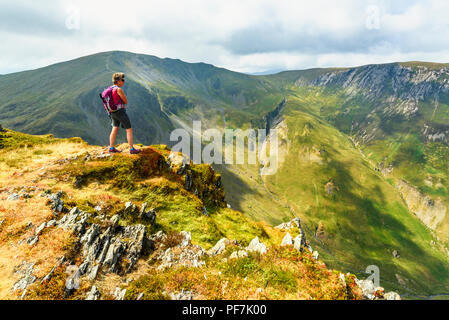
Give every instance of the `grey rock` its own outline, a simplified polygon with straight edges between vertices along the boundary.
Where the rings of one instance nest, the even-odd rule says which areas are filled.
[[[48,228],[53,227],[57,225],[57,221],[55,220],[51,220],[47,222],[46,227]]]
[[[190,245],[191,241],[191,233],[186,231],[183,231],[180,233],[182,237],[182,241],[180,245],[181,247],[185,247],[189,245]]]
[[[28,245],[32,246],[38,242],[39,238],[40,237],[36,235],[34,236],[33,236],[29,238],[26,240],[27,244],[30,244]]]
[[[13,291],[22,290],[26,290],[28,286],[36,281],[36,277],[33,274],[34,263],[28,263],[24,260],[20,265],[15,268],[15,273],[22,276],[22,278],[14,284],[13,289]]]
[[[44,222],[36,229],[35,234],[36,235],[38,235],[36,236],[40,235],[40,234],[47,225],[47,224],[48,223]]]
[[[16,193],[12,193],[12,194],[8,196],[7,200],[15,201],[20,199],[20,195]]]
[[[127,290],[125,289],[123,289],[123,290],[118,287],[116,287],[114,294],[115,299],[118,300],[124,300],[125,295]]]
[[[395,292],[389,292],[385,294],[384,295],[384,299],[387,300],[401,300],[401,299],[400,295]]]
[[[248,257],[248,252],[244,250],[238,250],[240,251],[235,251],[230,255],[230,259],[238,259]]]
[[[221,254],[225,251],[226,247],[232,242],[225,238],[223,238],[217,242],[215,246],[208,251],[208,254],[213,256]]]
[[[261,243],[258,237],[255,237],[250,243],[246,249],[251,252],[257,252],[261,254],[265,254],[267,251],[267,246],[266,248],[265,244]]]
[[[99,271],[99,267],[101,266],[98,265],[96,265],[92,267],[88,275],[88,279],[93,281],[94,280],[95,280],[97,276]]]
[[[294,244],[293,239],[290,234],[291,233],[287,233],[283,239],[281,243],[281,246],[285,246],[292,245]]]
[[[86,299],[91,301],[93,300],[97,300],[101,297],[101,293],[99,291],[96,286],[92,286],[92,287]]]
[[[356,279],[356,284],[362,289],[363,295],[366,299],[373,300],[374,300],[375,297],[374,294],[376,291],[376,287],[374,286],[374,282],[370,280],[360,280]]]

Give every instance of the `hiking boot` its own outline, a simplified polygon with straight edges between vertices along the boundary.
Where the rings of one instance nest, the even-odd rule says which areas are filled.
[[[130,154],[139,154],[141,151],[142,150],[136,149],[134,147],[130,149]]]
[[[114,147],[110,148],[109,149],[109,153],[119,153],[122,152],[118,150]]]

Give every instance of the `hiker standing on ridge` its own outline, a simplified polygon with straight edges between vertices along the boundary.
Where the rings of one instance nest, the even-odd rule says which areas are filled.
[[[117,153],[121,152],[114,147],[116,138],[120,125],[126,130],[127,140],[130,147],[130,154],[137,154],[141,152],[141,150],[135,149],[133,145],[133,130],[128,116],[126,112],[125,107],[128,102],[127,97],[122,88],[125,83],[125,73],[115,73],[112,78],[113,83],[114,85],[104,90],[100,96],[103,101],[104,107],[109,114],[111,120],[112,130],[110,136],[110,144],[109,153]]]

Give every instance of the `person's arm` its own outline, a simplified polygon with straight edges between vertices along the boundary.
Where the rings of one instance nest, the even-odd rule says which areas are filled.
[[[128,102],[127,97],[122,89],[123,88],[118,88],[117,93],[120,97],[125,105],[129,103]]]

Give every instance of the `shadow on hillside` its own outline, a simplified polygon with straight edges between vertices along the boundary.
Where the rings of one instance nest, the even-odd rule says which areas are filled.
[[[328,169],[333,178],[340,188],[337,195],[328,207],[329,211],[338,213],[338,221],[343,227],[339,236],[344,238],[340,242],[341,249],[353,248],[351,252],[352,260],[379,266],[383,275],[383,281],[398,284],[393,274],[398,273],[403,277],[416,280],[416,286],[410,282],[407,286],[425,288],[430,292],[434,284],[439,283],[443,287],[448,286],[448,265],[424,249],[415,239],[421,236],[423,230],[413,229],[414,221],[404,224],[407,212],[399,203],[388,203],[382,189],[377,184],[369,188],[357,182],[350,173],[348,164],[334,160],[329,163]],[[398,260],[393,258],[392,250],[398,250],[401,256]],[[401,215],[405,218],[402,221],[398,219]],[[362,195],[370,195],[368,199]],[[390,275],[388,280],[384,274]],[[410,220],[417,218],[410,216]]]

